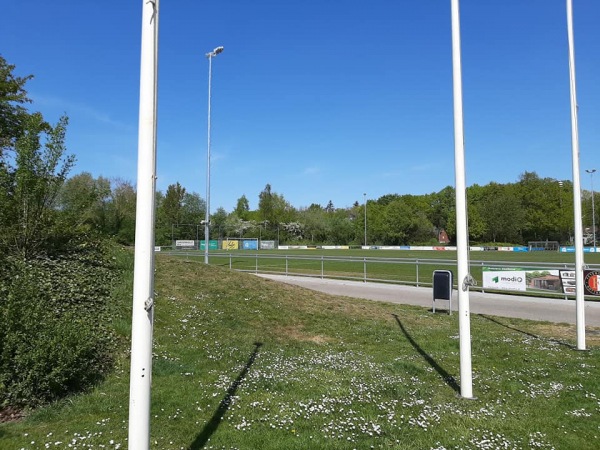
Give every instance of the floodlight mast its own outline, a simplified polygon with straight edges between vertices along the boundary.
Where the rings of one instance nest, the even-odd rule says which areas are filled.
[[[210,157],[211,143],[211,93],[212,71],[212,58],[223,52],[224,48],[223,46],[218,46],[213,51],[205,54],[209,62],[208,87],[208,119],[207,142],[207,164],[206,187],[206,209],[204,225],[205,225],[205,236],[204,263],[209,265],[209,256],[210,212],[210,177],[211,161]]]

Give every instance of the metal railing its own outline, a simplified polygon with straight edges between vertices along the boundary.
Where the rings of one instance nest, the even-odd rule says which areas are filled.
[[[224,253],[211,253],[209,261],[211,265],[219,265],[234,270],[245,272],[324,278],[409,285],[420,287],[432,286],[433,270],[450,270],[456,273],[457,260],[445,259],[374,257],[291,255],[228,252]],[[558,292],[530,292],[484,289],[482,284],[484,267],[520,268],[531,268],[545,270],[574,270],[574,264],[566,263],[495,261],[476,261],[470,261],[470,271],[477,283],[471,290],[498,292],[511,292],[528,295],[569,298],[575,296]],[[199,257],[198,253],[177,251],[178,252],[163,252],[174,255],[192,257]],[[590,265],[591,269],[599,269],[600,265]],[[455,289],[458,281],[455,277]]]

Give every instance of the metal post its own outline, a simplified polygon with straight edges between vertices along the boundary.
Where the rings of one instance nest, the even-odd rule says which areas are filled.
[[[573,24],[572,9],[572,0],[567,0],[567,24],[569,51],[570,90],[571,106],[572,151],[574,210],[575,240],[576,300],[576,312],[577,350],[585,350],[586,346],[585,339],[584,283],[583,276],[584,261],[583,254],[583,237],[581,203],[581,195],[579,153],[577,107],[574,52]]]
[[[367,280],[367,267],[366,256],[363,260],[363,267],[364,281],[366,284]]]
[[[460,378],[461,397],[468,398],[473,398],[472,387],[471,339],[470,328],[470,310],[469,287],[472,279],[469,273],[468,254],[468,237],[464,145],[464,135],[462,89],[462,75],[461,60],[459,0],[451,0],[452,22],[453,85],[454,109],[455,176],[457,252],[459,318]]]
[[[321,256],[321,279],[325,278],[324,277],[324,258],[325,257]]]
[[[419,287],[419,261],[420,260],[416,259],[416,287]]]
[[[209,62],[208,87],[208,118],[207,141],[207,164],[206,187],[206,203],[205,226],[205,251],[204,260],[205,264],[209,263],[208,255],[209,251],[209,244],[210,236],[209,238],[210,218],[210,165],[211,167],[210,158],[211,134],[211,93],[212,71],[212,58],[223,51],[223,46],[214,49],[213,51],[206,54]]]
[[[365,248],[367,245],[367,204],[366,193],[362,194],[364,195],[364,242]]]
[[[134,271],[130,381],[129,416],[128,440],[130,449],[148,450],[150,446],[150,403],[152,368],[152,345],[154,302],[154,245],[156,174],[157,65],[159,0],[142,0],[141,60],[140,65],[140,90],[138,144],[138,158]]]
[[[594,194],[593,175],[596,171],[596,169],[586,169],[586,172],[590,174],[591,184],[592,206],[592,227],[593,239],[593,243],[594,253],[596,250],[596,236],[595,213],[595,201]]]

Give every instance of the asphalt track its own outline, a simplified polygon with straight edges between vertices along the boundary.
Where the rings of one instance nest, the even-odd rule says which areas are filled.
[[[431,308],[433,304],[433,295],[431,287],[420,287],[329,279],[268,274],[257,274],[257,276],[330,294],[386,302],[421,306]],[[494,316],[518,318],[559,323],[576,324],[576,304],[575,300],[541,298],[471,291],[469,296],[470,310],[471,314],[480,314]],[[600,327],[600,302],[585,301],[585,327]],[[436,300],[436,309],[448,311],[449,301]],[[452,297],[452,311],[458,311],[458,293],[454,291]]]

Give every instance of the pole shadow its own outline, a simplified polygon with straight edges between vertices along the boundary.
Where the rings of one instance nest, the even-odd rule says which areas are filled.
[[[190,445],[189,450],[199,450],[203,448],[211,437],[217,430],[221,422],[222,418],[226,413],[231,405],[232,397],[234,397],[238,388],[244,380],[250,368],[253,364],[258,354],[260,348],[263,344],[259,342],[254,342],[255,347],[250,357],[242,370],[238,376],[229,387],[226,394],[219,404],[212,417],[197,436],[192,444]]]
[[[565,342],[554,339],[548,339],[534,334],[517,328],[504,323],[493,317],[482,314],[479,314],[479,316],[485,319],[503,327],[520,333],[533,338],[542,340],[546,340],[562,346],[564,346],[572,350],[576,350],[576,346],[570,344]]]
[[[399,326],[404,335],[415,349],[440,376],[442,377],[443,381],[457,393],[460,394],[460,388],[453,376],[452,376],[444,369],[428,354],[423,350],[407,331],[403,325],[399,318],[397,314],[392,314]]]

